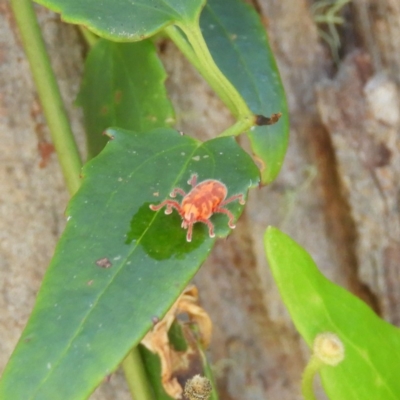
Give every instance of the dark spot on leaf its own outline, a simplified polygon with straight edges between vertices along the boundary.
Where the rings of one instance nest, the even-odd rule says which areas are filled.
[[[107,115],[109,111],[109,110],[108,106],[103,106],[100,111],[101,115]]]
[[[117,104],[121,102],[122,96],[122,92],[121,90],[117,90],[115,93],[115,97],[114,95],[115,101]]]
[[[159,317],[155,316],[154,316],[150,319],[152,320],[152,324],[155,325],[160,321]]]
[[[96,265],[102,268],[108,268],[112,267],[112,262],[111,264],[110,260],[106,257],[99,259],[96,261]]]
[[[88,286],[91,286],[93,284],[94,280],[89,280],[87,283]]]

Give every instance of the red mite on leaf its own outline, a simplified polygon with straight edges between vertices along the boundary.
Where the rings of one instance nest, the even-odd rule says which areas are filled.
[[[188,229],[186,238],[188,242],[191,242],[192,236],[193,224],[197,222],[201,222],[207,225],[209,229],[209,236],[215,238],[214,227],[209,218],[215,213],[222,213],[228,215],[229,219],[228,225],[231,229],[235,229],[234,218],[232,213],[223,206],[235,200],[239,200],[239,203],[243,205],[245,202],[243,194],[237,194],[226,199],[228,189],[221,181],[211,179],[205,180],[197,184],[197,174],[193,174],[187,183],[193,187],[188,194],[180,188],[176,188],[170,193],[170,197],[175,198],[177,194],[184,196],[181,203],[174,200],[167,199],[158,205],[150,205],[150,209],[154,211],[159,210],[166,205],[165,214],[171,214],[174,207],[182,217],[182,228]]]

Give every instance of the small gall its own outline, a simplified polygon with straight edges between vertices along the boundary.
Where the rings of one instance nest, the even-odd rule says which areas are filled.
[[[313,346],[313,350],[314,356],[321,360],[323,362],[328,365],[335,366],[339,364],[344,359],[345,355],[345,351],[343,343],[336,334],[328,332],[323,332],[325,333],[318,334],[314,340]]]

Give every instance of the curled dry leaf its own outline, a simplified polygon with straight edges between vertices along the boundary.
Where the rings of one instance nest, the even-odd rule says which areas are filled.
[[[168,395],[176,399],[182,398],[183,389],[177,378],[178,375],[184,375],[193,376],[192,369],[197,367],[193,367],[193,360],[197,360],[201,359],[193,333],[187,326],[179,322],[181,326],[188,348],[184,351],[176,351],[169,341],[168,332],[179,314],[186,313],[191,321],[197,324],[200,343],[206,348],[211,340],[212,325],[209,315],[198,305],[198,290],[194,285],[190,285],[184,291],[168,312],[163,319],[155,324],[152,330],[148,332],[141,342],[146,348],[160,357],[161,367],[161,379],[164,389]]]

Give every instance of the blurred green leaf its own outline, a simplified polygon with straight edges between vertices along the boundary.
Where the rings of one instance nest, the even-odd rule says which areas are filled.
[[[107,141],[107,137],[102,134],[104,130],[112,126],[141,132],[161,127],[170,126],[174,121],[174,112],[165,90],[164,83],[166,76],[165,70],[157,56],[154,44],[148,40],[136,43],[116,43],[101,39],[91,48],[85,64],[85,70],[77,103],[83,107],[88,147],[89,157],[93,157],[103,148]]]
[[[263,166],[262,175],[262,181],[265,185],[276,178],[282,165],[288,142],[289,126],[288,111],[284,91],[274,57],[270,48],[265,30],[255,10],[241,0],[209,0],[201,15],[201,26],[203,34],[214,59],[219,67],[240,93],[253,113],[269,117],[271,114],[279,112],[283,114],[280,120],[274,125],[256,127],[248,133],[251,142],[252,150]]]
[[[43,282],[32,314],[0,382],[0,399],[77,400],[86,398],[103,379],[114,370],[132,347],[136,345],[151,326],[154,318],[161,318],[173,303],[196,272],[216,241],[208,237],[208,228],[202,223],[195,224],[192,243],[186,242],[186,231],[181,228],[181,219],[175,211],[170,215],[150,210],[149,205],[163,201],[175,186],[189,190],[186,182],[192,173],[197,173],[200,181],[209,178],[217,179],[225,183],[230,194],[243,193],[259,183],[258,170],[249,156],[237,144],[233,138],[219,138],[203,143],[170,129],[161,129],[139,133],[113,129],[108,134],[113,137],[99,156],[87,163],[83,170],[83,183],[67,208],[68,221]],[[227,215],[218,214],[212,217],[216,229],[216,235],[222,237],[229,233]],[[236,202],[227,206],[237,218],[243,207]]]
[[[325,366],[322,370],[322,381],[327,394],[333,400],[355,400],[400,399],[400,381],[397,374],[400,369],[400,330],[379,318],[365,303],[341,287],[331,282],[322,275],[307,252],[291,239],[277,229],[269,227],[265,235],[265,246],[268,260],[282,297],[296,327],[307,343],[311,346],[317,334],[325,332],[334,332],[345,345],[345,360],[335,367]]]
[[[62,18],[65,22],[82,25],[89,29],[101,37],[116,41],[140,41],[155,34],[165,27],[178,22],[191,23],[196,20],[206,0],[138,0],[132,1],[126,0],[75,0],[34,0],[37,2],[56,12],[61,13]]]

